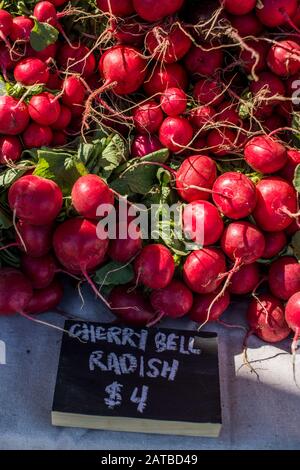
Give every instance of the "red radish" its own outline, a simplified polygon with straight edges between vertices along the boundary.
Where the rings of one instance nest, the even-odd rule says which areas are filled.
[[[60,108],[60,112],[58,118],[51,124],[52,129],[59,130],[63,130],[67,128],[71,121],[72,117],[72,116],[71,112],[69,108],[61,104]]]
[[[0,134],[11,135],[17,135],[23,132],[27,126],[29,122],[29,115],[27,107],[24,102],[20,103],[19,104],[18,100],[10,96],[1,95],[0,98]]]
[[[142,47],[145,39],[146,34],[149,29],[149,25],[141,23],[141,20],[137,20],[133,17],[119,20],[117,19],[112,19],[111,23],[111,27],[113,31],[113,35],[119,44],[130,45],[136,47]]]
[[[70,106],[83,104],[85,96],[86,91],[85,87],[79,77],[73,76],[71,75],[64,80],[63,87],[63,91],[62,100],[65,105]]]
[[[34,51],[32,55],[37,58],[44,62],[48,62],[50,58],[51,59],[54,59],[56,55],[58,50],[58,46],[56,42],[55,44],[51,44],[45,48],[41,51]]]
[[[51,4],[52,3],[54,6],[58,7],[64,5],[66,3],[67,3],[68,0],[49,0]]]
[[[274,173],[284,167],[287,161],[287,152],[284,146],[268,136],[262,135],[251,139],[246,145],[244,151],[245,159],[251,168],[263,174],[269,174]]]
[[[295,171],[297,167],[300,163],[300,151],[295,149],[292,149],[287,151],[288,160],[287,161],[286,165],[281,169],[280,174],[281,177],[291,183],[293,182],[295,174]]]
[[[190,318],[191,320],[201,324],[208,322],[206,321],[212,322],[217,321],[230,305],[230,296],[227,290],[223,296],[218,299],[213,305],[211,309],[210,307],[214,301],[219,292],[217,291],[212,293],[201,295],[196,295],[194,299],[194,303],[190,313]]]
[[[268,50],[269,52],[270,46],[264,41],[260,40],[256,40],[252,40],[246,41],[248,47],[256,52],[258,56],[258,61],[254,54],[250,51],[246,49],[242,49],[240,56],[240,60],[242,61],[242,65],[244,69],[247,73],[251,73],[254,66],[254,68],[256,73],[260,72],[264,70],[267,58]],[[257,60],[257,64],[256,61]]]
[[[21,258],[21,267],[22,271],[30,281],[33,288],[36,289],[43,289],[49,286],[52,282],[54,278],[55,274],[57,270],[57,265],[55,260],[52,255],[46,255],[42,257],[38,258],[31,257],[25,253]]]
[[[243,14],[245,15],[234,16],[230,19],[232,24],[233,28],[237,30],[239,35],[243,38],[249,36],[259,36],[263,29],[263,25],[262,24],[254,13]]]
[[[109,212],[113,209],[114,203],[114,194],[108,186],[98,175],[89,174],[79,178],[74,185],[72,189],[72,203],[78,213],[82,216],[89,219],[98,219],[97,212],[98,208],[102,205],[106,205]]]
[[[73,46],[68,44],[64,44],[59,51],[58,60],[59,64],[62,68],[70,73],[77,73],[83,76],[83,78],[87,78],[91,76],[94,72],[96,67],[96,62],[94,54],[85,46],[77,44],[73,44]]]
[[[283,232],[268,232],[264,233],[265,240],[266,242],[266,246],[264,252],[262,256],[263,259],[270,259],[278,255],[285,247],[287,243],[287,238],[285,232],[281,231]]]
[[[151,294],[150,298],[151,304],[156,313],[165,316],[173,318],[179,318],[184,316],[189,313],[192,307],[193,303],[193,295],[191,291],[181,282],[177,280],[173,280],[167,287],[158,290],[154,290]]]
[[[262,230],[269,232],[276,232],[284,230],[292,223],[293,219],[289,216],[289,212],[293,213],[297,213],[297,202],[296,193],[293,187],[281,178],[273,177],[269,177],[260,181],[257,186],[257,191],[258,199],[256,207],[253,214],[256,222]]]
[[[258,285],[260,280],[260,274],[259,265],[256,263],[252,263],[240,267],[238,271],[235,272],[231,278],[231,282],[229,288],[230,293],[237,295],[242,295],[252,293]]]
[[[197,82],[195,86],[193,91],[193,95],[197,101],[201,104],[206,105],[211,105],[216,106],[222,102],[224,98],[223,99],[224,91],[222,85],[218,81],[210,79],[202,79]]]
[[[135,12],[133,5],[132,0],[97,0],[97,4],[99,9],[105,13],[109,13],[115,16],[120,17],[126,17],[131,15]]]
[[[92,271],[97,267],[102,264],[106,256],[108,245],[108,237],[102,226],[86,219],[77,218],[73,218],[59,225],[54,234],[53,241],[53,245],[56,256],[62,265],[70,272],[76,274],[82,273],[86,278],[88,272]]]
[[[256,9],[256,13],[260,21],[267,27],[272,28],[284,25],[288,18],[292,18],[296,13],[298,4],[297,0],[262,0],[260,5],[258,5]]]
[[[201,245],[206,246],[215,244],[220,238],[224,229],[224,223],[216,207],[209,202],[203,200],[199,201],[195,201],[185,206],[183,213],[183,226],[185,235],[188,239],[192,240]]]
[[[8,44],[7,42],[7,38],[10,34],[12,30],[13,26],[13,18],[10,13],[2,9],[0,11],[0,40],[1,40]]]
[[[109,303],[113,311],[121,321],[123,321],[130,325],[137,326],[147,326],[153,319],[155,315],[141,291],[133,290],[131,286],[118,286],[113,289],[109,297]]]
[[[292,236],[297,232],[299,231],[298,220],[296,219],[294,219],[292,223],[289,225],[287,229],[285,229],[285,232],[287,236]]]
[[[225,100],[218,108],[215,118],[218,122],[221,122],[227,124],[239,125],[241,121],[240,117],[239,116],[236,104],[226,101]]]
[[[226,127],[222,128],[216,129],[211,130],[207,137],[207,145],[212,153],[217,156],[222,157],[227,155],[234,150],[234,144],[236,140],[236,133],[230,129]]]
[[[201,294],[213,293],[222,283],[222,274],[224,274],[226,270],[226,266],[225,257],[221,250],[216,248],[206,248],[201,250],[192,252],[187,258],[184,264],[183,271],[184,280],[188,287],[194,292]]]
[[[66,145],[68,141],[68,137],[67,136],[64,132],[60,131],[55,131],[53,134],[52,140],[51,142],[51,146],[56,147],[58,147]]]
[[[34,17],[40,22],[45,23],[47,23],[55,27],[57,24],[58,19],[57,18],[57,13],[56,9],[52,3],[48,1],[39,1],[35,6],[33,12]]]
[[[24,59],[17,64],[14,71],[14,76],[15,80],[25,86],[29,86],[39,84],[46,84],[49,78],[49,71],[47,65],[38,58],[28,58]]]
[[[247,319],[252,332],[262,340],[269,343],[275,343],[285,339],[290,335],[290,330],[286,322],[284,314],[284,308],[281,301],[269,294],[261,294],[258,299],[253,299],[247,311]]]
[[[163,121],[164,117],[160,107],[157,102],[153,100],[150,100],[140,105],[133,111],[134,124],[137,131],[141,134],[152,134],[158,131]]]
[[[193,141],[192,146],[193,147],[189,153],[189,155],[192,151],[193,154],[197,154],[201,153],[203,149],[206,149],[207,145],[206,146],[206,141],[205,137],[199,136],[200,137],[196,137]]]
[[[58,72],[54,72],[50,71],[49,74],[49,78],[46,85],[48,89],[53,90],[61,90],[63,82]]]
[[[137,280],[140,284],[153,289],[161,289],[167,287],[170,283],[173,277],[175,269],[175,263],[172,254],[168,248],[160,244],[152,244],[143,248],[142,252],[140,254],[136,259],[134,263],[134,268]]]
[[[18,313],[23,313],[31,299],[33,293],[31,284],[21,272],[12,268],[0,268],[0,315],[12,315]]]
[[[207,105],[205,105],[199,107],[191,109],[189,116],[189,120],[192,125],[195,129],[200,130],[201,128],[201,136],[204,131],[203,132],[202,128],[210,125],[213,125],[215,113],[215,111],[212,107]]]
[[[113,91],[119,95],[124,95],[132,93],[138,90],[143,83],[146,76],[146,72],[147,64],[145,60],[137,49],[127,46],[117,45],[107,50],[102,56],[99,65],[99,70],[102,77],[105,81],[104,88],[109,85],[113,85]]]
[[[23,139],[25,147],[29,149],[33,148],[48,147],[51,143],[53,139],[53,134],[51,128],[46,126],[42,126],[38,124],[33,122],[28,126],[23,134]]]
[[[195,155],[184,160],[180,168],[178,169],[176,177],[176,188],[178,193],[183,200],[189,202],[200,200],[206,200],[210,198],[210,193],[201,190],[202,188],[211,190],[217,177],[217,168],[215,163],[210,157],[199,155]]]
[[[63,198],[61,190],[55,182],[47,179],[32,175],[28,175],[20,178],[15,182],[12,185],[9,190],[8,197],[9,203],[11,210],[15,212],[16,216],[33,225],[46,225],[51,223],[58,215],[62,207],[63,202]]]
[[[249,216],[253,211],[256,205],[257,200],[256,187],[248,177],[238,172],[226,172],[217,179],[213,187],[213,198],[214,202],[218,208],[225,216],[235,220],[241,219]]]
[[[12,59],[10,55],[10,51],[9,51],[8,47],[3,44],[0,44],[0,71],[4,77],[6,81],[10,81],[7,78],[7,72],[9,72],[14,69],[15,64]]]
[[[172,117],[175,117],[185,112],[187,107],[187,97],[184,91],[178,88],[169,88],[161,95],[161,107],[165,114]]]
[[[157,26],[150,30],[146,37],[145,44],[152,57],[161,62],[168,64],[174,63],[182,59],[188,52],[192,44],[192,42],[187,32],[185,32],[183,25],[179,24],[177,23],[171,23],[169,27],[167,23]]]
[[[13,136],[8,136],[6,137],[0,137],[0,164],[4,164],[5,165],[10,161],[16,162],[20,159],[22,152],[22,146],[20,141],[17,137]]]
[[[300,290],[300,265],[296,259],[290,256],[283,256],[277,260],[272,263],[269,273],[268,279],[271,292],[279,298],[285,300],[287,300],[293,295]]]
[[[260,73],[258,81],[253,81],[250,85],[250,90],[254,97],[257,97],[259,94],[259,106],[258,110],[259,114],[263,117],[268,116],[272,113],[272,107],[280,102],[279,98],[285,96],[285,87],[282,81],[275,75],[269,72]]]
[[[187,55],[185,59],[185,66],[190,75],[195,78],[202,76],[209,77],[216,72],[216,70],[221,68],[223,61],[224,55],[222,49],[214,49],[209,45],[205,44],[201,46],[193,46]]]
[[[248,222],[240,221],[229,224],[222,235],[221,245],[224,252],[231,260],[241,264],[251,264],[261,258],[265,248],[265,240],[261,231],[254,225]]]
[[[39,314],[44,313],[50,311],[54,309],[59,305],[63,298],[64,293],[62,284],[55,279],[50,285],[43,289],[34,290],[33,295],[26,307],[25,313],[30,314]]]
[[[162,149],[163,147],[158,138],[154,135],[155,136],[143,135],[138,135],[134,140],[132,144],[131,151],[131,155],[135,158],[139,157],[143,157],[150,154]]]
[[[52,237],[53,229],[52,225],[44,225],[40,226],[32,225],[28,223],[23,220],[19,220],[17,224],[17,228],[16,241],[18,246],[20,250],[25,251],[26,247],[26,254],[32,257],[43,257],[49,252],[52,247]]]
[[[188,85],[188,80],[186,72],[184,68],[180,64],[174,63],[176,64],[167,64],[162,67],[157,65],[154,70],[152,70],[149,76],[144,83],[144,90],[148,96],[154,96],[158,94],[162,93],[168,88],[172,88],[176,87],[185,90]]]
[[[20,41],[29,41],[31,32],[33,28],[34,24],[33,20],[31,18],[24,16],[16,16],[13,20],[12,29],[11,27],[10,37],[13,42]]]
[[[31,118],[37,123],[43,126],[47,126],[51,125],[56,122],[60,115],[60,105],[58,101],[55,96],[48,92],[44,92],[40,94],[33,96],[30,101],[28,106],[28,110]]]
[[[239,0],[221,0],[221,3],[223,7],[224,7],[226,11],[234,15],[242,15],[246,14],[250,12],[255,8],[257,1],[258,0],[243,0],[242,2]]]
[[[295,333],[292,349],[293,352],[295,352],[297,347],[297,343],[299,338],[300,332],[300,321],[299,317],[300,307],[300,293],[298,292],[297,292],[290,298],[286,306],[285,313],[285,318],[288,325]]]
[[[133,5],[136,12],[141,18],[147,21],[151,22],[155,22],[167,16],[172,15],[179,11],[183,5],[184,0],[163,0],[165,1],[157,0],[133,0]]]
[[[285,127],[287,123],[286,123],[285,119],[281,116],[273,114],[271,116],[264,120],[263,125],[267,132],[272,132]]]
[[[279,76],[284,77],[296,74],[300,69],[300,46],[296,42],[289,40],[284,40],[278,42],[272,46],[269,52],[268,57],[268,65],[272,72]]]
[[[128,225],[127,222],[120,222],[117,228],[117,238],[112,240],[111,240],[109,249],[108,254],[110,258],[117,262],[122,263],[126,263],[133,259],[139,252],[142,248],[142,235],[140,230],[138,226],[133,222]]]
[[[193,136],[193,130],[187,119],[180,117],[167,117],[163,122],[160,128],[159,135],[159,139],[163,146],[167,148],[173,152],[179,152],[183,150],[191,143]]]

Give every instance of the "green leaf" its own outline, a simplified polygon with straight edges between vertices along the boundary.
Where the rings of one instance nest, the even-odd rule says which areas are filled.
[[[295,113],[293,114],[292,127],[296,132],[293,133],[293,140],[296,147],[300,148],[300,113]]]
[[[0,229],[4,229],[5,230],[11,228],[13,224],[11,219],[6,215],[2,209],[0,209]]]
[[[17,180],[21,177],[28,171],[28,167],[32,166],[34,162],[30,161],[22,161],[22,166],[21,164],[19,168],[8,168],[3,172],[0,175],[0,191],[8,188]]]
[[[291,244],[293,251],[294,256],[298,259],[299,263],[300,261],[300,231],[299,231],[293,236]]]
[[[133,268],[130,264],[126,265],[112,261],[99,269],[95,274],[94,279],[96,283],[102,286],[111,286],[124,285],[130,282],[134,279],[134,273]]]
[[[300,165],[298,165],[295,170],[295,173],[293,183],[295,188],[298,193],[300,193]]]
[[[34,26],[31,32],[30,37],[30,43],[32,48],[37,52],[42,51],[47,47],[52,44],[56,43],[59,35],[59,31],[48,23],[44,23],[40,22],[35,19],[34,22]]]
[[[77,179],[88,173],[83,163],[79,160],[77,156],[73,156],[68,153],[49,150],[38,150],[38,162],[34,174],[54,181],[59,185],[62,190],[64,195],[70,195],[73,186]]]
[[[102,171],[102,175],[105,179],[109,178],[113,171],[120,165],[122,161],[126,161],[126,150],[124,141],[117,133],[106,140],[106,146],[103,151],[101,157],[100,164]]]

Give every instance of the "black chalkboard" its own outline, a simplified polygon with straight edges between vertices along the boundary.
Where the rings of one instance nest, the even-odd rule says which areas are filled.
[[[54,425],[137,431],[200,435],[218,435],[221,425],[221,414],[217,335],[213,333],[198,333],[194,331],[183,331],[160,328],[142,329],[113,324],[88,323],[67,321],[64,328],[71,333],[63,336],[52,414],[52,421]]]

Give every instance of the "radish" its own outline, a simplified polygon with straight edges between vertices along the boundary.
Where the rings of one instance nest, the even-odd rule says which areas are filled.
[[[279,174],[280,176],[281,177],[291,183],[293,182],[295,174],[295,171],[297,167],[300,163],[300,151],[295,149],[292,149],[287,151],[287,157],[288,157],[286,165],[282,168]]]
[[[198,107],[191,110],[189,114],[189,120],[192,125],[196,130],[200,130],[201,128],[201,135],[207,130],[202,130],[207,126],[212,125],[214,122],[215,111],[212,107],[207,105],[203,105],[203,106]]]
[[[56,42],[55,44],[51,44],[45,48],[41,51],[33,51],[32,57],[33,56],[37,58],[44,62],[49,62],[50,60],[54,60],[58,51],[58,45]]]
[[[15,65],[15,64],[11,57],[8,47],[3,44],[0,44],[0,71],[7,82],[8,81],[9,81],[7,77],[7,72],[8,72],[12,71]]]
[[[151,321],[152,321],[155,315],[148,303],[141,292],[137,290],[133,290],[131,286],[118,286],[113,289],[109,297],[109,303],[114,314],[116,314],[119,319],[127,324],[135,326],[146,326]]]
[[[30,224],[23,220],[19,220],[16,227],[16,239],[17,245],[21,251],[25,251],[26,247],[26,254],[29,256],[38,258],[46,255],[51,250],[52,246],[52,242],[53,226],[49,224],[47,225],[42,225],[38,226]]]
[[[10,34],[12,30],[13,26],[13,18],[10,13],[2,9],[0,11],[0,40],[1,40],[8,45],[9,45],[7,38]]]
[[[57,132],[54,132],[52,137],[51,146],[55,148],[56,147],[61,147],[67,144],[68,142],[68,138],[66,134],[64,132],[60,131],[55,131]]]
[[[224,223],[216,207],[209,202],[203,200],[201,201],[195,201],[185,206],[183,213],[183,223],[184,233],[187,238],[205,246],[215,244],[220,238],[224,229]]]
[[[97,5],[100,10],[106,13],[109,13],[115,16],[120,17],[126,17],[132,15],[135,11],[134,9],[132,0],[97,0]]]
[[[137,91],[143,83],[146,76],[146,72],[147,64],[145,60],[137,49],[127,46],[117,45],[107,50],[102,56],[99,65],[99,70],[102,77],[105,81],[103,88],[104,89],[109,86],[112,86],[114,92],[119,95],[126,95]]]
[[[34,290],[33,295],[31,299],[27,305],[25,311],[26,314],[39,314],[44,313],[50,311],[54,309],[59,305],[63,298],[64,293],[62,284],[55,279],[50,285],[43,289]]]
[[[194,292],[201,294],[205,294],[214,292],[219,287],[222,282],[222,274],[224,274],[226,270],[226,266],[225,257],[221,250],[216,248],[207,248],[192,252],[187,258],[184,264],[183,269],[184,280],[188,287]]]
[[[179,152],[183,150],[191,143],[193,136],[193,130],[187,119],[180,117],[167,117],[163,122],[160,128],[159,135],[159,139],[162,145],[168,149],[173,152]]]
[[[225,216],[235,220],[241,219],[249,216],[255,208],[257,200],[256,187],[248,177],[238,172],[226,172],[215,181],[213,188],[213,198],[214,202],[218,208]]]
[[[9,203],[11,210],[15,212],[16,216],[33,225],[47,225],[54,221],[58,215],[62,207],[63,202],[63,198],[61,190],[55,182],[47,179],[32,175],[28,175],[20,178],[12,184],[9,190],[8,197]]]
[[[0,165],[4,164],[5,165],[10,161],[16,162],[20,159],[22,152],[22,146],[19,139],[17,137],[13,136],[8,136],[6,137],[0,137]]]
[[[133,141],[131,149],[131,154],[132,158],[143,157],[150,154],[162,149],[163,147],[159,140],[155,135],[151,136],[147,135],[137,135]]]
[[[137,282],[143,284],[143,285],[152,289],[161,289],[168,286],[172,280],[175,269],[175,263],[172,254],[168,248],[160,244],[152,244],[143,248],[141,252],[134,262],[134,268],[137,280]]]
[[[218,294],[218,291],[212,293],[201,295],[195,295],[193,306],[190,312],[190,319],[195,322],[202,324],[207,322],[207,320],[210,322],[218,321],[222,314],[226,311],[230,304],[230,296],[227,290],[223,296],[218,299],[214,304],[209,312],[210,307]]]
[[[141,20],[138,20],[133,17],[122,19],[111,19],[111,28],[113,32],[113,35],[119,44],[130,45],[134,47],[141,47],[143,46],[146,34],[149,29],[149,25],[141,22]]]
[[[242,295],[251,293],[255,290],[259,283],[260,279],[260,274],[259,265],[256,263],[251,263],[240,267],[239,270],[234,273],[231,279],[229,288],[229,292],[236,295]]]
[[[184,316],[189,313],[192,307],[193,303],[193,295],[191,291],[181,282],[177,280],[173,280],[168,286],[163,289],[155,290],[151,293],[150,300],[152,306],[156,313],[157,313],[161,316],[165,316],[173,318],[179,318]]]
[[[284,40],[278,42],[272,46],[269,52],[267,60],[268,61],[268,65],[272,72],[281,77],[285,77],[287,76],[296,74],[300,69],[300,45],[293,41],[289,40]]]
[[[184,91],[178,88],[169,88],[165,90],[161,97],[161,107],[165,114],[171,117],[175,117],[185,112],[187,107],[187,97]]]
[[[54,234],[53,241],[53,245],[56,256],[60,262],[70,273],[77,274],[81,273],[90,281],[88,277],[88,272],[92,271],[97,267],[101,265],[105,259],[108,247],[108,236],[101,224],[96,225],[95,223],[86,219],[74,218],[66,221],[58,226]]]
[[[49,147],[53,139],[53,134],[51,128],[46,126],[42,126],[38,124],[33,122],[27,128],[23,134],[23,139],[25,147],[29,149],[34,148]]]
[[[221,3],[225,10],[234,15],[244,15],[250,12],[255,8],[257,1],[258,0],[243,0],[242,2],[239,0],[221,0]]]
[[[59,50],[58,61],[59,65],[65,70],[70,73],[76,73],[82,75],[83,78],[87,78],[91,76],[94,72],[96,67],[96,60],[94,55],[88,47],[76,43],[72,45],[66,44],[62,45]]]
[[[199,104],[216,106],[222,102],[224,98],[223,97],[224,91],[222,85],[218,81],[210,79],[202,79],[197,82],[195,86],[193,91],[193,95]]]
[[[174,63],[176,64],[167,64],[162,67],[157,65],[154,70],[152,70],[149,76],[144,83],[144,90],[148,96],[154,96],[158,94],[162,93],[168,88],[179,88],[185,90],[188,85],[188,81],[187,74],[184,68],[180,64]]]
[[[292,352],[296,354],[297,344],[299,339],[300,331],[300,322],[299,318],[300,304],[300,293],[298,292],[297,292],[290,298],[286,306],[285,311],[285,318],[288,325],[294,332],[295,334],[292,347]]]
[[[170,24],[170,26],[166,23],[155,27],[151,30],[150,30],[146,37],[145,44],[152,57],[157,60],[163,63],[170,64],[174,63],[182,59],[188,52],[192,44],[192,42],[187,32],[185,32],[183,25],[176,23]]]
[[[279,232],[268,232],[264,233],[266,244],[264,252],[262,256],[263,259],[270,259],[276,256],[284,249],[287,244],[287,238],[285,232],[281,231]]]
[[[243,38],[249,36],[259,36],[263,29],[262,23],[260,22],[255,14],[251,12],[247,14],[236,16],[232,16],[230,19],[232,25],[234,29],[238,31],[239,36]]]
[[[49,0],[51,4],[52,3],[54,6],[58,7],[63,5],[69,1],[70,0]]]
[[[43,126],[49,126],[55,123],[58,119],[60,115],[60,105],[58,101],[55,96],[48,92],[43,92],[43,93],[36,95],[31,98],[28,106],[28,110],[31,118],[37,123]]]
[[[256,96],[259,95],[259,106],[257,114],[263,117],[270,116],[272,112],[273,106],[281,102],[279,98],[285,96],[285,87],[282,81],[275,75],[269,72],[260,73],[258,81],[253,81],[250,85],[250,90],[254,97],[258,97]]]
[[[192,147],[193,147],[190,151],[186,151],[183,155],[188,152],[189,156],[191,152],[194,154],[198,154],[202,152],[203,149],[206,149],[207,145],[206,144],[206,139],[200,135],[201,136],[197,137],[193,140]]]
[[[40,84],[46,84],[49,78],[49,71],[47,65],[38,58],[28,58],[24,59],[17,64],[14,70],[14,76],[15,80],[25,86],[28,86]]]
[[[212,49],[210,45],[205,44],[200,47],[198,46],[193,46],[185,58],[185,66],[190,75],[194,78],[201,76],[209,77],[222,67],[224,56],[222,49]]]
[[[208,133],[207,140],[207,144],[211,152],[215,155],[221,157],[226,156],[234,150],[234,145],[237,137],[235,132],[225,126],[224,128],[214,129]]]
[[[61,90],[62,88],[63,82],[58,72],[56,71],[50,71],[49,74],[49,78],[47,82],[46,87],[51,90]]]
[[[217,177],[217,168],[215,162],[209,157],[200,155],[196,155],[185,159],[178,170],[176,176],[176,188],[179,195],[184,201],[191,202],[199,200],[208,200],[211,192],[202,191],[201,188],[211,190]]]
[[[47,23],[55,27],[57,24],[58,19],[57,18],[57,13],[56,9],[52,3],[48,1],[39,1],[35,6],[33,12],[34,17],[40,22],[45,23]]]
[[[284,146],[270,137],[262,135],[263,136],[254,137],[246,144],[244,152],[245,159],[251,168],[263,174],[274,173],[284,167],[287,162],[287,152]]]
[[[83,217],[90,219],[98,219],[97,212],[99,206],[103,205],[107,206],[107,213],[114,209],[114,194],[105,182],[97,175],[90,174],[81,177],[77,180],[72,189],[71,198],[72,196],[72,203],[77,212]]]
[[[247,73],[251,73],[254,67],[256,73],[260,72],[264,70],[267,58],[268,50],[269,52],[270,47],[267,43],[261,40],[257,39],[258,40],[251,40],[245,41],[248,47],[256,52],[258,56],[258,60],[256,57],[250,50],[243,48],[240,54],[240,59],[242,63],[242,66]]]
[[[253,214],[256,222],[262,230],[269,232],[277,232],[286,229],[293,221],[289,214],[297,212],[297,199],[295,190],[289,183],[278,177],[269,177],[260,181],[257,186],[257,192],[258,198],[256,207]]]
[[[184,4],[184,0],[163,0],[165,1],[157,0],[133,0],[133,5],[136,12],[141,18],[147,21],[151,22],[155,22],[167,16],[172,15],[179,11]]]
[[[277,131],[279,129],[284,128],[287,124],[285,120],[282,116],[276,115],[275,114],[268,117],[266,118],[263,123],[263,126],[267,132],[272,132],[272,136],[274,133],[276,136],[275,131]]]
[[[288,300],[289,298],[300,290],[300,265],[296,259],[290,256],[283,256],[277,260],[272,263],[269,273],[268,279],[271,292],[279,298],[284,300]]]
[[[17,135],[23,132],[28,125],[29,121],[29,115],[27,107],[24,102],[20,103],[14,97],[2,95],[0,98],[0,134],[11,135]]]
[[[63,89],[62,100],[64,104],[68,106],[79,105],[83,104],[85,97],[86,89],[79,77],[71,75],[65,79],[63,85]]]
[[[28,42],[30,39],[30,35],[32,30],[34,26],[34,23],[32,19],[25,16],[18,16],[14,18],[13,17],[13,22],[10,34],[10,37],[13,42],[19,41],[23,41]]]
[[[57,265],[55,260],[53,256],[48,254],[40,258],[32,257],[24,253],[21,258],[21,267],[22,271],[30,281],[33,288],[36,289],[43,289],[49,286],[52,282],[54,278],[55,274],[57,270]]]
[[[218,122],[221,122],[227,124],[240,125],[241,121],[238,112],[236,103],[232,103],[228,101],[224,101],[218,108],[215,118]]]
[[[288,19],[293,17],[296,13],[298,4],[297,0],[262,0],[261,5],[256,7],[256,13],[260,21],[267,27],[272,28],[284,25],[284,24]]]
[[[262,340],[269,343],[275,343],[283,340],[287,338],[291,331],[286,322],[284,314],[284,308],[281,301],[269,294],[261,294],[258,299],[253,299],[249,306],[247,313],[247,319],[252,332]]]
[[[141,251],[142,247],[142,235],[140,230],[138,226],[134,223],[130,223],[130,225],[126,222],[120,222],[117,228],[117,238],[110,241],[110,245],[109,247],[108,254],[112,260],[121,263],[127,263],[131,260]]]
[[[33,294],[31,284],[21,272],[12,268],[0,268],[0,315],[12,315],[18,313],[22,314],[26,308]]]
[[[145,103],[140,105],[133,111],[133,115],[134,123],[136,130],[141,134],[152,134],[158,131],[163,121],[164,117],[160,107],[155,100],[150,100]]]
[[[221,244],[223,251],[231,260],[235,261],[237,266],[244,264],[251,264],[261,258],[265,248],[265,240],[261,231],[254,225],[248,222],[242,221],[234,222],[228,225],[224,232],[221,240]]]
[[[71,111],[70,110],[67,106],[61,105],[60,108],[60,112],[58,118],[51,124],[52,129],[59,130],[65,130],[69,125],[71,121],[72,117]]]

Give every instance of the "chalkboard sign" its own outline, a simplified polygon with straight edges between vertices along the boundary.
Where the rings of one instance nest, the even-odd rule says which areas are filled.
[[[58,426],[67,426],[98,429],[168,434],[218,436],[221,428],[221,413],[218,356],[218,342],[216,333],[198,333],[194,331],[183,331],[160,328],[131,328],[120,325],[66,321],[65,328],[70,334],[65,333],[63,337],[52,414],[52,424]]]

